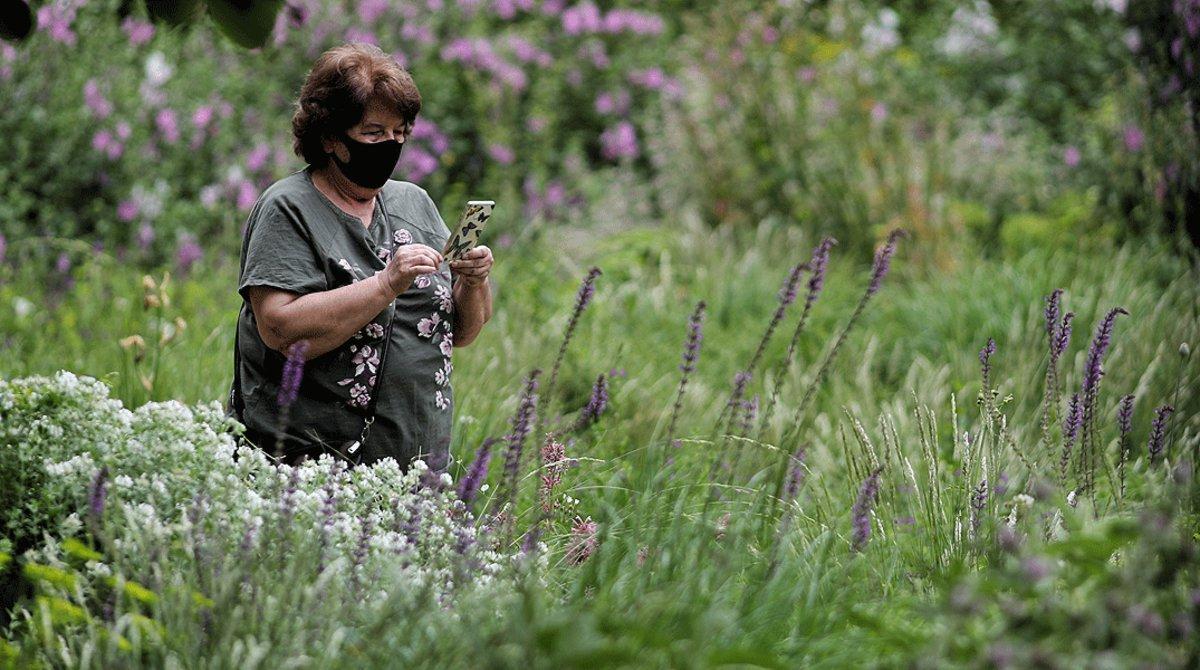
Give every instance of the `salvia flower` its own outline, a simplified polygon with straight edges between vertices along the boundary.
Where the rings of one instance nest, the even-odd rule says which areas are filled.
[[[876,467],[862,483],[851,511],[852,515],[852,547],[854,551],[862,551],[869,540],[871,532],[870,516],[873,505],[878,493],[882,468]]]
[[[980,362],[984,388],[987,389],[989,384],[990,367],[990,358],[996,351],[996,345],[993,338],[989,338],[985,346],[980,350],[978,355]]]
[[[287,359],[284,366],[277,399],[279,407],[288,407],[294,403],[297,398],[305,361],[305,355],[309,348],[309,341],[301,340],[292,344],[288,349]]]
[[[977,536],[978,531],[982,518],[982,513],[986,505],[989,493],[988,483],[986,479],[981,479],[979,485],[973,490],[970,503],[971,507],[971,532],[973,537]]]
[[[553,365],[550,378],[544,390],[548,398],[555,386],[559,369],[567,348],[583,312],[594,296],[595,290],[594,284],[601,271],[598,267],[592,266],[582,282],[578,291],[573,311],[565,331],[564,336]]]
[[[1072,312],[1067,312],[1063,317],[1061,324],[1058,330],[1057,336],[1052,344],[1051,351],[1051,356],[1053,361],[1057,361],[1066,350],[1068,348],[1072,333],[1072,324],[1075,314]]]
[[[479,493],[483,483],[486,478],[488,466],[491,458],[491,446],[500,440],[488,437],[478,449],[473,460],[466,473],[459,481],[458,498],[469,506]]]
[[[605,374],[601,372],[598,376],[593,386],[591,394],[587,403],[582,410],[578,421],[578,425],[583,426],[598,420],[599,416],[604,412],[608,405],[609,400],[607,380]]]
[[[1063,448],[1060,460],[1060,471],[1064,480],[1066,476],[1074,443],[1083,419],[1083,408],[1079,394],[1075,392],[1070,399],[1068,413],[1064,420],[1063,431]]]
[[[705,306],[704,301],[700,301],[689,320],[688,332],[683,357],[683,361],[679,369],[686,375],[694,371],[696,362],[698,360],[703,338],[703,325]]]
[[[107,494],[107,484],[108,470],[107,466],[102,466],[95,474],[89,490],[89,512],[93,518],[99,520],[102,516],[104,511]]]
[[[797,263],[791,270],[783,285],[782,285],[778,294],[780,305],[777,311],[781,318],[786,307],[793,303],[797,296],[798,287],[804,270],[809,266],[805,263]]]
[[[1125,309],[1118,307],[1108,312],[1097,328],[1089,350],[1085,368],[1085,375],[1083,388],[1085,397],[1095,393],[1103,372],[1102,361],[1110,345],[1113,328],[1116,317],[1121,314],[1129,315]]]
[[[1164,404],[1155,410],[1155,418],[1152,423],[1151,432],[1148,443],[1148,450],[1151,462],[1156,462],[1162,457],[1165,445],[1166,425],[1168,418],[1174,412],[1174,407],[1168,404]]]
[[[588,272],[580,286],[577,294],[575,307],[576,311],[582,311],[589,304],[595,293],[595,281],[602,273],[600,268],[593,266]]]
[[[890,268],[890,261],[896,250],[898,240],[906,236],[906,232],[901,229],[896,229],[890,232],[884,245],[876,252],[873,264],[871,280],[868,288],[867,295],[872,295],[877,292]]]
[[[1127,394],[1121,398],[1118,408],[1118,425],[1122,439],[1128,435],[1132,429],[1132,421],[1133,407],[1135,398],[1134,394]]]
[[[808,265],[811,273],[808,283],[808,294],[806,300],[806,309],[810,308],[817,299],[823,288],[831,249],[838,243],[834,237],[824,237],[814,250]]]
[[[1064,292],[1063,288],[1057,288],[1046,298],[1046,306],[1044,312],[1046,330],[1050,346],[1053,347],[1057,340],[1059,324],[1059,315],[1061,311],[1061,297]]]
[[[595,551],[597,544],[597,525],[590,516],[585,519],[577,516],[572,526],[571,537],[566,552],[566,561],[572,565],[579,565],[590,557]]]
[[[785,498],[788,502],[795,500],[803,483],[806,471],[804,467],[804,461],[806,454],[804,447],[797,447],[791,458],[792,462],[792,466],[789,471],[788,478],[785,487]]]
[[[542,447],[542,460],[545,465],[541,477],[540,497],[543,511],[548,513],[552,510],[554,505],[553,496],[554,488],[561,482],[562,476],[568,466],[565,453],[565,445],[551,436]]]
[[[689,320],[687,337],[685,343],[682,363],[680,369],[682,373],[668,429],[668,441],[674,436],[675,427],[682,404],[682,400],[690,374],[695,370],[696,363],[699,357],[703,337],[702,328],[706,304],[702,299],[697,304],[695,309]]]
[[[507,445],[505,465],[505,472],[506,480],[511,486],[516,484],[520,464],[520,459],[524,442],[531,430],[535,416],[538,399],[538,377],[540,370],[534,369],[527,378],[519,401],[517,410],[511,421],[512,430],[507,437]]]

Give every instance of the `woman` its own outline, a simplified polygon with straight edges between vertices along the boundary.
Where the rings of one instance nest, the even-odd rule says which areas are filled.
[[[231,407],[247,427],[246,438],[291,463],[329,451],[363,464],[392,456],[404,467],[416,456],[441,464],[448,458],[453,403],[451,349],[471,344],[492,314],[492,296],[489,275],[494,260],[487,246],[477,246],[460,260],[447,263],[440,252],[450,233],[426,191],[413,183],[389,179],[420,110],[420,95],[410,75],[383,51],[372,45],[346,44],[322,53],[305,80],[292,121],[295,151],[308,165],[268,186],[249,213],[242,250],[239,289],[244,301],[239,316]],[[283,382],[285,364],[292,383]]]

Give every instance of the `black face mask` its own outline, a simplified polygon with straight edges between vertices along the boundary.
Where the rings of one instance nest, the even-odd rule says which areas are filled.
[[[336,153],[332,154],[333,159],[347,178],[354,183],[365,188],[377,189],[385,184],[395,169],[404,144],[396,140],[389,140],[372,143],[361,142],[350,137],[347,132],[343,132],[339,139],[344,143],[350,154],[350,162],[343,162]]]

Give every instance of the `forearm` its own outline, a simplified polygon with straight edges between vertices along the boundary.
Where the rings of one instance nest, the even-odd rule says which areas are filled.
[[[312,359],[336,349],[388,307],[397,298],[388,288],[380,275],[375,275],[364,280],[334,289],[306,294],[283,306],[271,330],[279,341],[279,350],[285,353],[292,343],[306,339],[309,345],[305,358]]]
[[[454,334],[453,343],[455,347],[467,346],[477,337],[483,326],[492,317],[493,297],[492,279],[488,277],[484,282],[478,285],[469,285],[461,280],[457,281],[453,288],[453,296],[455,311],[453,330]]]

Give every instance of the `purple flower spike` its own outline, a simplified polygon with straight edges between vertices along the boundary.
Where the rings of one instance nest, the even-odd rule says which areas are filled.
[[[778,310],[781,311],[794,302],[797,296],[797,291],[803,271],[807,268],[807,264],[803,263],[799,263],[793,267],[780,290],[778,295],[780,303]]]
[[[1061,310],[1061,297],[1064,291],[1062,288],[1057,288],[1046,298],[1046,307],[1044,313],[1046,330],[1051,347],[1055,346],[1058,339],[1059,317]]]
[[[93,518],[98,520],[102,517],[105,506],[107,494],[107,482],[108,470],[107,466],[102,466],[96,473],[91,484],[89,491],[89,511]]]
[[[1068,348],[1072,333],[1072,322],[1075,315],[1073,312],[1067,312],[1063,317],[1056,340],[1052,344],[1051,356],[1053,361],[1057,361],[1066,350]]]
[[[532,424],[535,417],[538,398],[537,390],[538,384],[537,378],[541,371],[535,368],[527,378],[521,395],[516,413],[511,420],[512,430],[506,438],[507,444],[505,467],[506,480],[510,486],[515,486],[519,470],[521,454],[525,440],[532,429]]]
[[[277,399],[278,406],[282,408],[291,406],[297,398],[305,361],[305,355],[309,348],[309,341],[301,340],[292,344],[288,349],[288,355],[284,367]]]
[[[589,271],[582,283],[578,291],[575,309],[577,311],[582,311],[590,301],[594,295],[595,289],[594,285],[596,280],[602,273],[598,267],[593,266]]]
[[[895,252],[898,240],[906,236],[906,232],[901,229],[894,229],[889,235],[885,244],[876,252],[873,265],[872,275],[867,294],[872,295],[878,291],[884,278],[889,271],[891,259]]]
[[[1073,443],[1077,435],[1082,423],[1083,404],[1080,401],[1079,393],[1074,393],[1070,400],[1068,414],[1064,423],[1063,429],[1065,441],[1069,444]]]
[[[1102,361],[1111,343],[1111,339],[1115,318],[1121,314],[1129,315],[1125,309],[1118,307],[1109,311],[1101,322],[1097,329],[1090,347],[1085,368],[1085,376],[1083,388],[1085,398],[1095,393],[1103,372]]]
[[[601,373],[594,384],[591,395],[588,402],[581,412],[579,424],[584,425],[596,421],[607,407],[609,401],[607,381],[604,373]]]
[[[695,364],[698,359],[703,338],[702,325],[703,327],[705,305],[704,301],[700,301],[689,321],[689,327],[682,363],[679,369],[686,375],[695,370]]]
[[[466,474],[460,481],[458,491],[458,496],[465,504],[470,505],[479,492],[486,475],[491,456],[491,446],[500,440],[496,438],[487,438],[480,446]]]
[[[1163,454],[1167,420],[1174,410],[1172,405],[1166,404],[1157,408],[1155,411],[1156,416],[1152,423],[1151,433],[1148,444],[1149,457],[1152,462],[1157,462]]]
[[[855,502],[852,507],[852,547],[855,552],[862,551],[869,540],[871,533],[870,513],[875,499],[878,493],[881,468],[877,466],[863,482]]]
[[[1128,394],[1123,396],[1119,404],[1118,411],[1118,424],[1121,436],[1124,437],[1130,433],[1132,428],[1132,421],[1133,407],[1135,398],[1134,394]]]
[[[806,308],[810,308],[815,302],[823,288],[830,252],[833,246],[838,243],[836,239],[831,237],[825,237],[814,250],[809,264],[811,275],[808,284],[808,295],[806,301]]]
[[[804,447],[798,447],[792,456],[792,466],[789,473],[785,489],[785,499],[790,502],[796,499],[805,476],[804,461],[806,453]]]
[[[986,345],[980,351],[978,355],[981,364],[981,368],[985,389],[988,384],[990,369],[990,359],[997,349],[993,338],[989,338]]]
[[[702,300],[697,303],[694,311],[689,320],[688,333],[685,343],[682,363],[679,368],[682,372],[679,386],[676,395],[668,430],[668,440],[673,439],[678,416],[682,407],[682,399],[690,375],[695,369],[700,352],[701,342],[703,338],[702,327],[706,307],[706,303]]]

